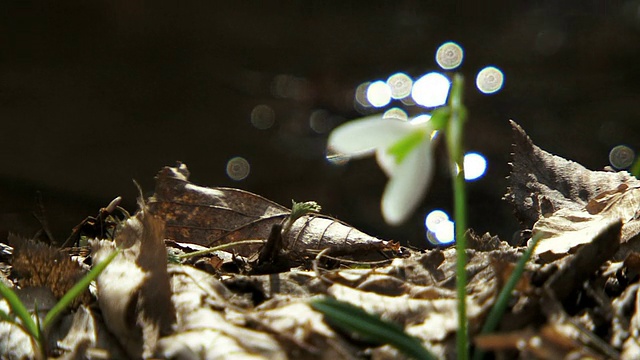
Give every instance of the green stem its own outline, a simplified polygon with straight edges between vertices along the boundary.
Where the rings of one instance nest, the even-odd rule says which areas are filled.
[[[196,256],[205,255],[217,251],[241,245],[264,244],[266,240],[256,239],[252,239],[250,240],[245,240],[228,243],[220,245],[210,248],[189,253],[182,254],[175,257],[179,259],[183,259]]]
[[[466,311],[466,285],[467,281],[466,268],[467,259],[466,252],[467,245],[465,236],[466,228],[466,201],[465,184],[463,163],[464,159],[463,140],[463,128],[466,117],[466,111],[462,103],[463,77],[459,74],[455,74],[453,80],[449,103],[451,113],[446,134],[453,181],[454,201],[454,216],[457,257],[456,266],[456,282],[458,305],[457,359],[467,360],[469,355],[468,336],[468,321]]]

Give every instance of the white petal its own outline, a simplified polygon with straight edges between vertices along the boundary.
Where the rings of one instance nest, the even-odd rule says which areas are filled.
[[[388,177],[391,177],[394,172],[395,172],[398,165],[396,161],[396,156],[390,154],[387,148],[380,148],[376,150],[376,159],[378,164]]]
[[[388,148],[378,148],[376,151],[376,158],[377,162],[381,169],[385,172],[387,176],[391,177],[394,172],[395,172],[398,165],[396,156],[392,155],[388,152]],[[429,123],[430,115],[422,115],[412,119],[409,123],[414,129],[418,128],[422,128],[426,130],[429,134],[432,134],[433,130],[431,123]],[[429,135],[429,136],[431,140],[431,135]]]
[[[393,119],[383,119],[381,115],[375,115],[348,122],[335,128],[329,137],[327,147],[332,151],[341,154],[349,155],[355,157],[362,157],[372,154],[375,149],[379,147],[388,147],[412,131],[413,129],[410,122]]]
[[[424,141],[399,164],[393,173],[385,189],[381,204],[383,216],[387,222],[392,225],[399,225],[407,219],[420,204],[431,181],[433,170],[433,163],[431,151],[431,145],[429,141]]]

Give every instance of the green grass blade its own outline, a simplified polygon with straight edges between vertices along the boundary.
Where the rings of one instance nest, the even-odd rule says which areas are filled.
[[[14,322],[14,318],[12,317],[7,313],[1,310],[0,311],[0,319],[1,321]]]
[[[368,313],[362,309],[348,303],[337,300],[333,298],[327,297],[311,301],[310,305],[316,310],[323,313],[326,317],[336,325],[348,331],[354,332],[365,337],[370,340],[374,340],[380,343],[389,344],[395,347],[406,355],[416,359],[436,359],[436,357],[424,348],[420,340],[405,333],[402,328],[392,323],[385,321],[374,315]]]
[[[30,336],[32,336],[35,340],[39,342],[41,335],[40,330],[36,323],[32,319],[31,315],[19,298],[15,292],[0,281],[0,296],[6,300],[14,314],[21,320],[22,326]],[[10,318],[8,314],[5,314],[7,318]],[[13,319],[9,321],[16,323]]]
[[[512,273],[500,292],[497,299],[488,316],[481,330],[480,334],[487,334],[493,332],[497,327],[509,303],[512,293],[523,274],[526,263],[528,262],[538,242],[544,233],[540,232],[533,236],[530,244],[516,265]],[[476,350],[473,359],[478,360],[482,359],[484,355],[484,351]]]
[[[103,261],[96,265],[77,283],[70,289],[46,315],[42,325],[44,329],[47,329],[61,312],[70,305],[72,301],[82,293],[90,284],[106,267],[117,255],[121,251],[118,249],[112,253]]]

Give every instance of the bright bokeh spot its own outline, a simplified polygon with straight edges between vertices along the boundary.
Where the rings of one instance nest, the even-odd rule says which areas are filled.
[[[479,72],[476,78],[476,86],[482,93],[487,94],[492,94],[498,92],[503,86],[504,80],[504,76],[501,70],[495,67],[490,66],[486,67]]]
[[[465,180],[470,181],[477,180],[485,174],[487,166],[487,162],[484,156],[478,153],[473,152],[465,154],[464,159],[464,164]]]
[[[461,64],[463,60],[464,52],[462,48],[457,44],[453,42],[448,42],[441,45],[438,49],[436,53],[436,61],[441,68],[445,70],[451,70],[457,68]]]
[[[625,145],[618,145],[611,150],[609,154],[609,159],[611,166],[618,170],[628,169],[633,163],[636,157],[634,150],[629,147]]]
[[[433,210],[425,217],[425,225],[428,239],[432,244],[437,245],[447,244],[454,241],[454,223],[449,218],[448,214],[441,210]]]
[[[439,225],[435,233],[437,241],[441,244],[449,244],[455,241],[455,223],[450,220],[448,220]]]
[[[408,120],[408,116],[406,112],[402,109],[397,107],[395,107],[386,111],[383,115],[383,119],[394,119],[407,121]]]
[[[396,73],[388,78],[386,83],[389,87],[391,91],[391,97],[394,99],[401,99],[406,97],[411,94],[411,90],[413,83],[412,79],[407,75],[403,73]]]
[[[427,107],[436,107],[445,104],[446,102],[451,84],[447,77],[437,72],[433,72],[425,75],[419,79],[414,83],[411,95],[414,101],[418,104]]]
[[[386,82],[381,81],[377,81],[370,84],[366,92],[366,97],[369,103],[375,107],[382,107],[387,105],[391,100],[391,90]]]
[[[250,169],[250,165],[248,161],[242,157],[234,157],[227,162],[226,171],[227,175],[233,180],[238,181],[245,179],[249,175]]]
[[[417,116],[410,121],[411,123],[415,125],[424,123],[428,122],[431,118],[431,115],[429,114],[424,114]]]

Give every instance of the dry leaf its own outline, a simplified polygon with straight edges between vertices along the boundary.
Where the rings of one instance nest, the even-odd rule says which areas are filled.
[[[84,276],[84,272],[80,265],[74,261],[66,254],[57,249],[43,243],[24,239],[19,240],[14,237],[15,246],[12,264],[12,272],[15,277],[19,279],[19,285],[23,288],[35,287],[33,288],[44,287],[50,290],[58,300],[65,294]],[[81,303],[87,304],[91,300],[89,292],[86,289],[81,295],[74,299],[71,305],[72,309],[76,307]]]
[[[186,165],[180,163],[175,167],[164,167],[157,176],[155,193],[149,200],[150,210],[164,219],[166,224],[165,237],[180,242],[211,246],[251,239],[268,239],[273,226],[281,226],[291,213],[289,209],[250,192],[231,188],[208,188],[191,184],[188,180],[189,174]],[[282,245],[289,254],[287,259],[295,263],[302,260],[300,255],[330,247],[333,249],[332,254],[348,254],[362,258],[367,255],[374,254],[381,250],[398,250],[397,244],[381,240],[363,233],[333,218],[316,214],[309,214],[298,219],[284,236]],[[262,245],[242,245],[233,248],[233,252],[239,255],[248,257],[257,253]]]
[[[548,153],[535,146],[523,130],[512,121],[514,133],[514,147],[510,186],[506,197],[514,206],[516,215],[524,226],[533,230],[533,234],[543,233],[535,252],[547,262],[560,257],[575,250],[577,246],[590,242],[612,222],[621,221],[623,225],[622,230],[621,242],[627,242],[640,233],[640,224],[637,213],[640,206],[640,181],[626,172],[617,172],[591,171],[576,163]]]
[[[38,352],[39,351],[37,345],[26,332],[19,326],[7,321],[0,321],[0,354],[3,359],[33,359]],[[4,298],[0,298],[0,310],[7,314],[11,313],[10,307],[8,303]],[[44,313],[42,317],[44,319]]]
[[[201,359],[287,359],[285,354],[278,343],[270,335],[233,324],[226,316],[225,310],[230,307],[228,299],[234,295],[218,280],[207,273],[188,266],[171,265],[170,270],[173,293],[172,299],[175,305],[177,318],[175,334],[161,338],[158,344],[158,355],[164,358]]]
[[[73,315],[70,327],[64,338],[58,342],[59,347],[66,351],[60,359],[106,358],[115,359],[125,358],[126,354],[112,334],[106,329],[101,317],[97,315],[88,307],[81,305]]]
[[[601,171],[591,171],[576,163],[551,154],[534,145],[522,128],[514,122],[510,121],[513,130],[514,140],[509,188],[504,198],[514,206],[516,216],[521,222],[524,228],[531,229],[534,223],[539,220],[541,216],[550,214],[560,209],[569,209],[579,211],[583,211],[590,200],[603,193],[617,191],[621,185],[625,185],[629,188],[640,188],[640,181],[623,171],[617,173]]]
[[[107,326],[118,339],[129,355],[134,358],[149,357],[153,354],[157,340],[160,336],[169,334],[175,319],[175,314],[171,300],[171,293],[167,271],[167,254],[163,239],[163,222],[149,213],[144,204],[140,204],[141,208],[136,215],[127,220],[116,236],[115,241],[105,240],[93,241],[94,260],[97,264],[118,248],[122,250],[96,279],[98,302]]]

